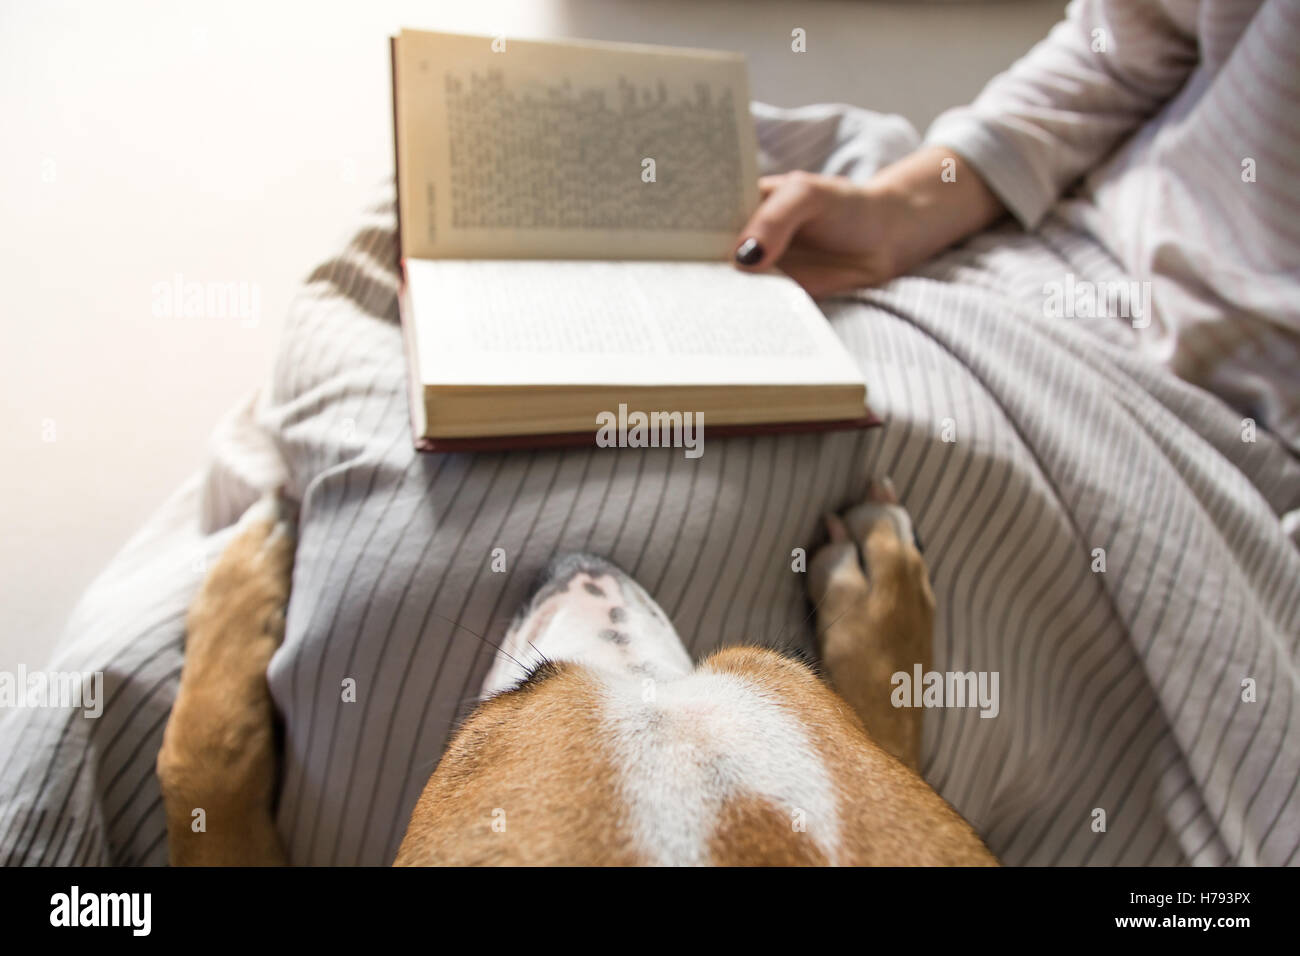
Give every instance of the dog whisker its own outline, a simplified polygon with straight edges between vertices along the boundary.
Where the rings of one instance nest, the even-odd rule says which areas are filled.
[[[439,614],[436,612],[431,612],[433,616],[452,624],[454,626],[466,630],[488,646],[493,648],[498,652],[514,663],[526,672],[528,668],[512,655],[508,652],[500,645],[493,642],[472,629],[450,618]]]

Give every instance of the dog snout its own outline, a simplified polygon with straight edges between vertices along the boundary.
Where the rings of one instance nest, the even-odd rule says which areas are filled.
[[[506,634],[504,649],[512,660],[525,663],[542,659],[579,663],[604,674],[643,677],[674,677],[690,671],[690,659],[665,612],[635,580],[610,560],[581,551],[558,555],[543,568]],[[484,694],[500,689],[519,679],[519,666],[513,669],[499,661],[485,681]]]
[[[604,590],[599,582],[602,577],[616,583],[621,589],[623,582],[630,582],[630,577],[612,562],[604,558],[584,552],[569,552],[555,557],[544,567],[535,580],[525,607],[536,607],[552,595],[567,590],[575,579],[581,579],[584,590],[595,597],[610,596],[599,592]]]

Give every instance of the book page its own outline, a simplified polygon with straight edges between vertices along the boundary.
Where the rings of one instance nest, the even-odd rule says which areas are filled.
[[[757,202],[756,144],[749,108],[745,61],[739,54],[591,42],[548,42],[403,31],[396,41],[394,62],[400,211],[404,257],[411,258],[558,258],[723,259]]]
[[[421,379],[425,385],[761,385],[862,384],[861,374],[811,298],[794,282],[780,273],[748,275],[724,263],[546,260],[407,260],[407,279]]]

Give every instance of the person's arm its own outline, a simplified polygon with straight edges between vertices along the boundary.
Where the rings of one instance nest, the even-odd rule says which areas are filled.
[[[1182,0],[1074,0],[1067,9],[1065,19],[1009,69],[991,80],[971,105],[949,110],[936,119],[925,136],[926,145],[947,147],[962,155],[1025,228],[1033,228],[1066,189],[1096,166],[1176,94],[1199,62],[1196,22],[1199,5]]]
[[[946,112],[929,128],[925,146],[862,183],[796,172],[760,180],[762,202],[736,241],[736,260],[743,268],[760,269],[778,264],[816,296],[877,284],[901,274],[950,245],[978,231],[1009,211],[1027,228],[1033,228],[1065,189],[1095,165],[1178,91],[1198,61],[1194,4],[1173,0],[1134,3],[1129,0],[1077,0],[1068,7],[1066,19],[1010,69],[992,80],[972,105]],[[941,176],[945,159],[953,161],[947,176]]]
[[[1007,210],[962,157],[943,147],[923,148],[884,168],[866,182],[799,172],[760,179],[761,204],[742,232],[735,252],[738,264],[754,271],[777,264],[815,296],[878,284],[905,272],[948,246],[994,222]]]

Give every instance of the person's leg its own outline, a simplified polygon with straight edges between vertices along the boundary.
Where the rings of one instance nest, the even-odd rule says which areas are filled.
[[[343,253],[317,272],[289,321],[270,404],[261,419],[290,464],[289,494],[301,502],[298,551],[284,643],[269,667],[270,687],[286,727],[284,775],[277,818],[291,862],[388,864],[411,808],[458,718],[472,705],[506,628],[536,575],[561,551],[588,551],[609,558],[631,573],[667,610],[694,655],[738,641],[808,643],[798,549],[807,549],[822,511],[848,503],[866,484],[859,462],[873,438],[865,432],[726,440],[706,438],[703,457],[688,460],[680,449],[532,451],[474,455],[418,454],[412,449],[403,347],[395,300],[397,284],[391,212],[379,211]]]

